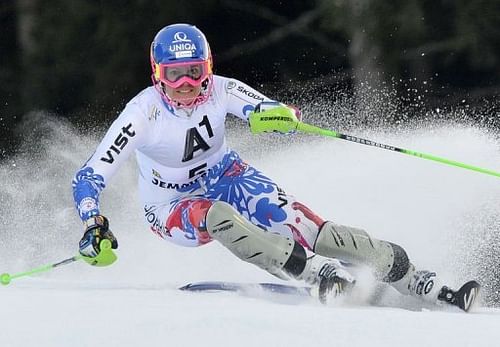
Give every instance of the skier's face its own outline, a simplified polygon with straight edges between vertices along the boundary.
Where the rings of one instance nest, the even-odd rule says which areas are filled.
[[[169,87],[168,85],[164,85],[165,92],[171,100],[178,103],[182,105],[189,105],[193,103],[194,99],[200,95],[201,91],[201,85],[194,86],[186,82],[180,86],[176,88]]]
[[[211,93],[212,86],[212,82],[211,56],[203,60],[198,59],[194,61],[190,60],[186,62],[182,62],[156,63],[152,56],[153,83],[160,93],[168,103],[176,107],[191,108],[206,101]]]

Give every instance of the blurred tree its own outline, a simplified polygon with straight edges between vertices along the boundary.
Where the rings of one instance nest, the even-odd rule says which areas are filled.
[[[411,88],[421,87],[422,83],[426,82],[425,88],[430,88],[433,82],[435,91],[439,91],[438,87],[459,87],[471,90],[485,85],[498,87],[500,83],[500,15],[500,2],[496,0],[460,1],[443,0],[439,1],[423,0],[410,0],[403,2],[395,2],[388,0],[341,0],[329,1],[325,0],[329,7],[329,15],[324,18],[324,28],[331,31],[342,32],[347,36],[350,43],[350,64],[356,79],[379,86],[380,81],[373,80],[383,71],[385,79],[409,79]],[[407,83],[400,87],[408,87]]]
[[[335,32],[325,33],[319,26],[320,20],[324,15],[324,7],[316,1],[305,2],[296,0],[284,2],[278,1],[251,1],[221,0],[221,10],[227,15],[220,32],[214,38],[219,47],[215,51],[215,62],[221,72],[243,80],[273,94],[273,96],[287,94],[293,99],[299,94],[304,93],[303,86],[295,81],[309,80],[311,85],[321,85],[323,76],[336,76],[335,71],[340,70],[346,62],[346,43]],[[229,33],[223,34],[222,30],[227,31],[227,27],[236,28]]]
[[[17,16],[18,12],[16,6],[16,1],[0,1],[0,95],[0,158],[13,147],[14,143],[10,135],[10,131],[19,118],[19,106],[21,103],[19,74],[21,70],[20,57],[18,46]]]
[[[172,22],[183,21],[197,22],[197,16],[205,16],[213,6],[211,1],[205,1],[200,4],[173,2],[166,6],[160,1],[97,1],[77,0],[71,1],[55,0],[48,3],[37,3],[35,7],[36,14],[31,35],[35,43],[35,51],[26,53],[30,68],[24,69],[24,80],[26,85],[25,102],[31,108],[49,109],[65,115],[92,113],[97,109],[104,115],[120,110],[124,102],[150,83],[149,46],[154,35],[161,27]]]
[[[385,0],[312,0],[265,1],[209,0],[198,2],[183,2],[171,0],[131,0],[127,1],[77,0],[4,0],[0,5],[1,42],[0,69],[0,128],[8,129],[25,112],[35,109],[49,110],[66,117],[70,116],[101,119],[114,117],[128,99],[150,83],[149,46],[154,34],[163,26],[176,22],[194,23],[205,32],[212,46],[216,73],[239,78],[268,92],[267,88],[272,82],[277,86],[271,95],[282,95],[283,91],[295,89],[299,94],[306,84],[294,82],[308,80],[307,88],[324,88],[317,92],[322,93],[340,81],[350,83],[355,93],[364,93],[363,89],[392,88],[395,80],[401,99],[411,104],[427,90],[425,102],[433,101],[432,96],[449,98],[459,95],[494,98],[500,94],[500,0],[467,0],[408,0],[404,2]],[[368,100],[360,98],[352,111],[358,114],[382,113],[389,104],[383,96]],[[415,104],[422,109],[424,100]]]

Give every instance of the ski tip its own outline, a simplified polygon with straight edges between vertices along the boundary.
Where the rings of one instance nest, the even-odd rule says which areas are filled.
[[[189,291],[192,284],[193,283],[189,283],[183,286],[178,288],[179,290],[186,291],[186,290]]]
[[[213,291],[238,291],[246,287],[244,284],[240,284],[228,282],[209,281],[205,282],[195,282],[189,283],[177,289],[184,291],[198,292]]]
[[[456,293],[456,302],[457,306],[463,310],[463,311],[468,312],[472,309],[478,305],[479,299],[481,286],[476,280],[471,280],[463,285]]]

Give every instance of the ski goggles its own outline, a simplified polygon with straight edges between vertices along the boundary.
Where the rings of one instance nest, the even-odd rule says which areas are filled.
[[[186,82],[193,86],[199,86],[211,73],[211,68],[208,60],[203,62],[195,63],[191,62],[170,64],[156,64],[155,73],[156,80],[160,80],[171,88],[177,88]]]

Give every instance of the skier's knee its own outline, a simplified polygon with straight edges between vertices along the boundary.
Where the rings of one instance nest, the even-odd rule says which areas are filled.
[[[372,268],[376,276],[382,280],[388,282],[394,282],[399,280],[408,272],[410,265],[408,257],[404,249],[398,245],[385,241],[373,238],[364,230],[347,226],[341,225],[328,221],[321,228],[314,246],[314,251],[318,254],[329,257],[337,258],[358,265],[365,265]]]
[[[290,256],[284,265],[283,270],[288,274],[296,278],[303,273],[306,265],[307,260],[307,256],[306,251],[302,245],[295,241],[292,251]]]
[[[218,241],[228,249],[240,259],[258,266],[263,269],[281,278],[284,273],[295,277],[302,273],[305,267],[307,257],[306,252],[303,247],[292,239],[272,232],[267,232],[253,224],[242,216],[230,205],[224,202],[218,201],[212,204],[207,213],[206,220],[207,231],[212,238]]]
[[[212,240],[206,228],[206,216],[209,209],[213,203],[211,200],[204,198],[188,198],[177,203],[176,205],[168,217],[165,225],[168,235],[174,239],[179,238],[188,240],[192,243],[194,242],[198,245],[202,245]]]
[[[391,245],[393,252],[393,263],[391,268],[389,272],[382,280],[390,283],[398,281],[404,277],[408,272],[411,265],[407,254],[405,250],[400,246],[390,242],[386,242]]]
[[[382,254],[387,254],[388,258],[390,251],[390,246],[380,243],[380,241],[371,238],[364,230],[327,221],[321,227],[314,245],[313,251],[324,256],[342,259],[353,264],[364,264],[369,265]]]

